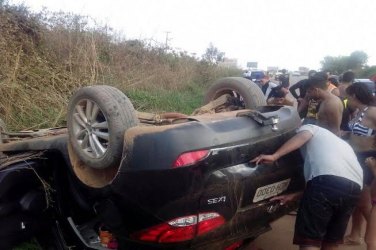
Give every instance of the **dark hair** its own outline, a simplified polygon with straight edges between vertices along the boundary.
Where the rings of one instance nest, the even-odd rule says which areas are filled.
[[[286,96],[286,93],[282,90],[283,86],[281,85],[279,85],[271,89],[270,97],[271,96],[277,98],[282,98]]]
[[[321,79],[322,78],[326,80],[327,82],[328,78],[328,75],[326,71],[320,71],[318,72],[313,76],[319,78]]]
[[[310,70],[308,73],[308,78],[311,78],[314,74],[318,73],[314,70]]]
[[[353,83],[354,79],[355,79],[355,75],[354,72],[350,71],[345,71],[347,72],[343,73],[341,80],[343,82],[349,83]]]
[[[338,85],[339,83],[337,78],[332,76],[328,78],[329,83],[330,82],[337,87],[338,87]]]
[[[322,89],[327,89],[327,78],[328,78],[326,73],[322,72],[318,72],[315,74],[307,80],[306,87],[307,85],[307,89],[314,87],[316,87]]]
[[[355,95],[355,98],[361,102],[362,104],[369,105],[373,102],[373,97],[372,92],[368,87],[367,85],[363,83],[362,83],[359,82],[351,84],[347,89],[346,87],[346,93],[349,95]]]

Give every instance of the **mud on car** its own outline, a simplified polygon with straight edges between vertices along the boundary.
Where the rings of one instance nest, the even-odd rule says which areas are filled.
[[[240,249],[270,228],[269,223],[295,209],[295,205],[282,205],[269,199],[279,194],[303,189],[302,160],[298,152],[294,152],[271,164],[254,165],[249,160],[261,153],[273,152],[294,134],[301,120],[293,107],[265,106],[265,100],[259,87],[251,81],[241,77],[231,77],[218,80],[209,89],[205,96],[205,104],[190,115],[175,113],[154,114],[138,112],[124,93],[113,87],[102,85],[96,85],[81,88],[71,97],[68,108],[67,127],[15,132],[7,131],[5,124],[1,123],[0,165],[0,249],[8,249],[17,244],[34,236],[45,249],[155,249]]]

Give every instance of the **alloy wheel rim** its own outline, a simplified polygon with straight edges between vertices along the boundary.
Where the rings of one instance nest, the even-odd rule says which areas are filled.
[[[106,153],[108,149],[109,145],[109,134],[108,121],[105,115],[100,108],[98,104],[91,100],[87,99],[83,99],[78,102],[74,108],[72,123],[74,139],[82,151],[87,155],[92,158],[99,158],[103,157]]]

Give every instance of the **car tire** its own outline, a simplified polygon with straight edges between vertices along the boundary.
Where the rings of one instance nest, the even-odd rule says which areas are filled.
[[[121,159],[123,148],[124,133],[127,129],[138,125],[139,123],[136,112],[132,104],[126,95],[119,90],[113,87],[104,85],[97,85],[84,87],[75,92],[69,101],[68,110],[68,131],[70,144],[80,160],[88,167],[96,169],[106,169],[118,165]]]
[[[259,86],[253,82],[245,78],[241,77],[225,77],[227,78],[222,78],[218,80],[209,88],[204,97],[205,105],[211,101],[216,99],[225,94],[230,94],[231,96],[238,97],[241,101],[241,108],[250,109],[255,109],[256,107],[266,105],[266,101],[264,96]]]

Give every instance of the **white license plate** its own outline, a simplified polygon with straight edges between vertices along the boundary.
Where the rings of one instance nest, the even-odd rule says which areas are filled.
[[[271,184],[261,187],[256,190],[255,195],[253,199],[253,202],[257,202],[263,200],[264,200],[277,195],[281,193],[287,189],[289,185],[291,179],[287,179],[282,181]]]

